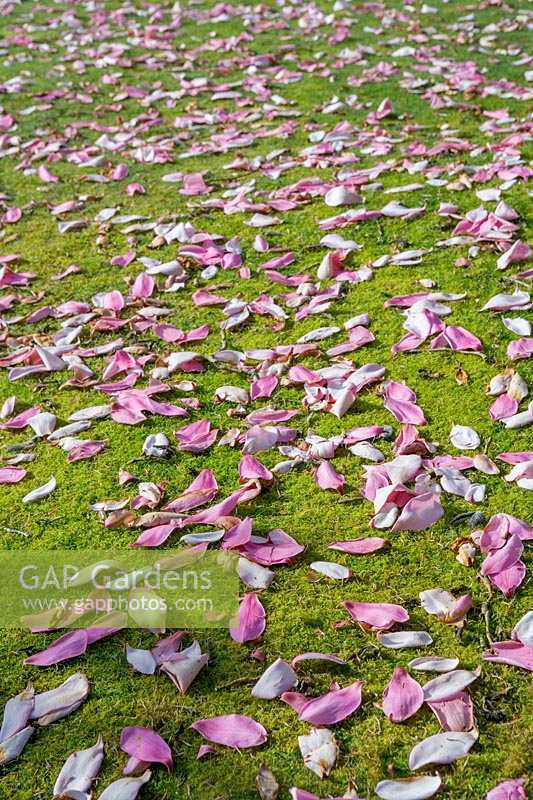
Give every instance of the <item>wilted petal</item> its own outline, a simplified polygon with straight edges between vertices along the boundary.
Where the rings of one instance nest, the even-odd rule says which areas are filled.
[[[501,642],[493,642],[489,651],[483,653],[482,658],[487,661],[506,664],[519,667],[533,672],[533,648],[526,646],[519,642],[513,641],[503,641]]]
[[[447,732],[436,734],[425,739],[412,749],[409,758],[409,769],[415,770],[432,763],[437,764],[450,764],[460,758],[465,757],[478,738],[477,730],[470,732]]]
[[[327,461],[323,461],[316,470],[315,477],[316,482],[320,488],[325,490],[330,489],[342,493],[345,482],[345,478],[333,468],[333,466]]]
[[[7,738],[0,743],[0,765],[5,765],[16,759],[21,753],[26,745],[34,730],[33,726],[28,726]]]
[[[520,642],[527,647],[533,648],[533,611],[529,611],[521,618],[515,626],[512,632],[512,638]],[[1,738],[1,732],[0,734],[0,740]]]
[[[246,716],[235,714],[230,714],[196,721],[190,727],[209,741],[234,748],[240,748],[255,747],[263,744],[267,739],[267,733],[264,727],[251,718]]]
[[[504,546],[490,553],[483,562],[480,569],[480,574],[483,576],[493,575],[502,572],[515,564],[521,557],[523,550],[523,545],[521,540],[517,535],[512,534]]]
[[[332,579],[345,580],[351,577],[351,571],[343,565],[332,562],[317,561],[310,564],[310,568],[316,572]]]
[[[252,562],[240,556],[237,563],[237,570],[239,577],[249,588],[256,589],[266,589],[271,583],[274,577],[273,571]]]
[[[486,796],[485,800],[527,800],[527,794],[524,785],[524,781],[521,779],[510,779],[502,782],[488,792]]]
[[[423,671],[448,672],[457,668],[460,659],[454,658],[450,658],[435,656],[427,656],[414,659],[408,663],[412,669]]]
[[[75,800],[90,799],[89,789],[98,775],[104,756],[103,738],[99,737],[97,743],[92,747],[72,753],[67,759],[62,768],[54,785],[53,796],[59,798],[71,798]]]
[[[196,677],[208,662],[209,658],[207,654],[202,654],[200,646],[198,642],[194,641],[189,647],[176,654],[168,661],[161,663],[161,671],[167,674],[181,693],[185,693],[188,689]]]
[[[53,476],[48,482],[37,488],[31,491],[22,498],[22,503],[28,503],[36,501],[47,497],[55,490],[56,486],[56,480]]]
[[[408,530],[416,531],[425,529],[431,526],[443,516],[444,510],[440,502],[439,497],[435,492],[429,492],[417,496],[408,501],[401,511],[401,513],[392,528],[393,531]]]
[[[89,682],[84,674],[79,672],[72,675],[57,687],[46,692],[36,694],[31,719],[36,720],[38,725],[45,726],[65,717],[80,707],[89,694]]]
[[[31,718],[34,705],[34,691],[33,687],[30,683],[21,693],[12,698],[7,701],[4,710],[2,725],[0,731],[0,743],[17,733],[26,727],[27,723]]]
[[[445,700],[437,702],[429,702],[428,704],[440,723],[441,727],[444,731],[470,731],[474,726],[474,713],[472,700],[469,694],[463,691],[455,697]]]
[[[285,692],[280,698],[296,710],[300,719],[315,725],[333,725],[345,719],[357,711],[361,704],[362,698],[361,690],[363,685],[363,681],[356,681],[343,689],[335,689],[317,698],[309,699],[299,693]]]
[[[480,438],[476,431],[467,426],[457,425],[453,425],[449,438],[452,444],[458,449],[469,450],[478,448],[480,444]]]
[[[429,646],[433,641],[429,633],[425,631],[399,631],[386,633],[380,632],[377,635],[378,641],[385,647],[392,649],[416,648]]]
[[[328,545],[329,548],[353,555],[363,555],[375,552],[388,544],[388,540],[378,537],[370,537],[351,540],[339,541]]]
[[[305,766],[321,778],[328,775],[335,764],[339,751],[335,738],[332,732],[325,728],[317,729],[313,727],[308,735],[298,736],[298,742]]]

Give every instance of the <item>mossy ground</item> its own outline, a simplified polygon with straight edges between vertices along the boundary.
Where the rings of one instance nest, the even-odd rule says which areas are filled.
[[[118,748],[119,731],[129,723],[153,727],[169,742],[176,760],[171,776],[158,769],[142,796],[149,800],[184,798],[208,800],[250,800],[256,797],[255,775],[264,761],[279,779],[283,799],[294,784],[320,794],[341,794],[351,780],[364,797],[389,770],[405,776],[408,752],[416,742],[438,730],[437,721],[427,709],[402,726],[389,723],[377,704],[395,666],[403,666],[419,652],[384,650],[356,627],[335,629],[332,624],[346,615],[338,603],[346,598],[401,603],[409,609],[414,627],[425,627],[434,639],[433,653],[460,658],[462,667],[475,668],[487,643],[481,604],[489,595],[474,571],[459,565],[449,544],[467,529],[453,526],[452,517],[471,508],[461,498],[445,497],[446,517],[426,532],[393,534],[392,548],[364,558],[334,555],[354,571],[352,582],[310,581],[308,563],[328,557],[327,543],[368,534],[369,504],[360,499],[361,460],[349,455],[334,462],[348,480],[344,498],[317,488],[309,470],[291,472],[242,511],[252,515],[258,533],[280,526],[307,548],[295,565],[278,570],[272,588],[261,596],[269,619],[262,643],[267,662],[308,650],[336,653],[349,660],[348,667],[304,668],[305,683],[314,694],[326,690],[331,680],[365,680],[364,703],[358,714],[335,728],[342,755],[330,778],[322,783],[303,766],[296,737],[308,729],[285,704],[252,700],[248,689],[264,669],[222,631],[195,631],[211,660],[186,696],[179,695],[166,677],[132,675],[124,658],[124,644],[151,646],[151,634],[129,630],[97,644],[83,658],[44,670],[21,666],[24,657],[49,643],[52,637],[5,629],[0,642],[0,696],[4,702],[31,680],[39,692],[56,685],[78,668],[86,673],[92,686],[90,700],[73,716],[38,732],[18,761],[0,774],[0,799],[43,800],[50,797],[54,779],[68,754],[104,737],[107,758],[95,794],[119,774],[125,760]],[[355,363],[377,362],[386,365],[389,376],[413,387],[429,421],[424,435],[447,450],[449,429],[454,422],[476,427],[489,454],[532,448],[529,429],[509,431],[489,419],[484,387],[508,363],[504,352],[511,337],[498,316],[478,313],[485,300],[510,286],[495,268],[495,254],[487,249],[464,270],[453,265],[466,248],[434,249],[419,266],[379,268],[372,281],[352,288],[329,312],[274,332],[267,318],[256,318],[241,331],[228,333],[227,346],[239,349],[291,342],[319,324],[331,324],[367,310],[377,340],[355,356]],[[91,193],[83,215],[92,218],[103,207],[120,204],[121,213],[176,216],[212,233],[241,236],[252,279],[240,282],[233,272],[218,273],[225,295],[253,299],[267,284],[253,269],[263,259],[250,247],[256,231],[242,225],[243,216],[190,210],[175,185],[160,181],[171,165],[135,165],[129,175],[147,188],[146,196],[125,197],[123,183],[100,185],[80,182],[80,169],[62,162],[52,165],[61,182],[49,185],[15,171],[11,159],[0,160],[2,189],[16,205],[36,204],[11,231],[17,239],[1,242],[2,252],[21,252],[25,268],[38,274],[35,289],[45,289],[48,305],[69,299],[89,300],[94,292],[124,287],[123,276],[137,275],[137,264],[124,269],[108,266],[112,256],[127,250],[125,235],[111,227],[107,248],[95,246],[95,226],[62,236],[44,205]],[[177,421],[155,416],[136,428],[101,421],[93,430],[110,445],[96,460],[67,465],[63,451],[41,443],[24,483],[1,487],[0,546],[4,548],[111,548],[131,543],[131,529],[105,530],[88,506],[102,498],[130,496],[134,490],[117,486],[118,469],[126,467],[141,479],[165,483],[167,498],[177,495],[203,467],[213,468],[223,497],[235,487],[239,451],[212,447],[204,456],[181,453],[162,463],[139,458],[146,434],[163,430],[171,439]],[[531,700],[527,672],[487,663],[473,693],[481,738],[467,759],[442,770],[445,796],[453,800],[480,798],[500,779],[523,776],[531,762]],[[390,346],[401,337],[402,316],[382,304],[390,295],[411,292],[421,277],[433,279],[440,290],[467,293],[467,300],[454,306],[453,322],[472,330],[485,344],[483,356],[425,352],[391,358]],[[418,220],[367,222],[343,232],[364,246],[348,263],[359,265],[394,249],[425,247],[449,235],[450,226],[433,213],[441,201],[455,201],[463,212],[480,205],[472,189],[457,193],[428,186],[410,197],[407,204],[427,205],[428,213]],[[376,105],[389,95],[398,115],[408,113],[421,128],[418,138],[428,144],[441,139],[443,121],[469,142],[482,142],[479,115],[451,110],[440,112],[401,88],[396,78],[356,89],[360,100]],[[231,712],[247,713],[268,728],[269,744],[255,751],[225,752],[197,762],[198,735],[188,729],[195,719]],[[364,110],[322,115],[317,108],[335,94],[345,98],[352,68],[340,69],[329,82],[312,74],[279,89],[308,118],[329,129],[342,119],[361,124]],[[4,371],[0,377],[0,398],[15,392],[21,403],[40,403],[64,422],[75,409],[103,402],[99,392],[60,389],[62,375],[9,384]],[[317,220],[327,215],[320,201],[283,215],[285,224],[268,232],[271,243],[296,251],[298,271],[315,270],[320,256]],[[0,66],[2,81],[27,68],[34,80],[28,92],[45,91],[52,85],[47,73],[62,53],[57,31],[49,27],[51,16],[68,7],[56,2],[33,13],[37,40],[54,43],[50,54],[38,53],[29,63]],[[372,391],[364,393],[346,418],[300,412],[294,425],[327,436],[356,425],[392,423],[379,397]],[[474,596],[475,608],[461,637],[420,610],[418,592],[435,586]],[[32,102],[26,93],[1,99],[18,120],[21,138],[29,139],[35,126],[52,131],[75,119],[93,119],[94,106],[61,101],[29,118],[18,113]],[[207,353],[217,349],[219,310],[192,309],[189,288],[201,285],[193,277],[185,293],[164,296],[175,312],[169,321],[187,328],[210,321],[213,332],[197,349]],[[215,387],[228,383],[246,385],[243,375],[212,368],[196,378],[202,408],[192,419],[207,417],[224,431],[233,425],[223,407],[211,404]],[[531,500],[525,492],[497,477],[487,479],[486,515],[504,511],[531,520]],[[489,623],[493,638],[504,638],[529,605],[527,584],[511,602],[494,593],[489,602]],[[450,41],[443,52],[458,61],[476,58],[493,77],[520,81],[524,72],[507,56],[479,55]],[[442,27],[471,11],[480,27],[500,19],[504,10],[455,2],[441,6],[430,22]],[[363,28],[377,20],[363,13],[344,46],[374,45],[370,65],[389,58],[390,48]],[[176,169],[208,169],[211,186],[226,182],[228,154],[177,162]],[[139,63],[126,74],[129,84],[160,82],[167,89],[177,88],[172,72],[149,72]],[[304,130],[286,140],[260,140],[244,152],[249,156],[287,145],[294,153],[307,144]],[[54,474],[59,484],[53,496],[38,505],[22,506],[22,495]],[[245,46],[251,53],[276,52],[289,32],[265,32]],[[504,197],[520,213],[524,233],[529,209],[525,184],[519,181]],[[326,38],[317,42],[289,31],[299,59],[328,49]],[[187,21],[175,38],[190,47],[201,42],[208,28]],[[175,256],[175,246],[149,250],[150,235],[137,237],[136,255],[155,255],[163,261]],[[1,22],[5,33],[32,15],[32,4],[25,2]],[[276,407],[301,408],[299,391],[282,388],[275,396]],[[82,76],[68,71],[73,84],[98,83],[102,71],[91,67]],[[55,284],[46,279],[73,262],[83,271]],[[202,57],[189,77],[206,74],[221,55]],[[217,35],[226,36],[242,31],[241,19],[216,25]],[[498,44],[525,43],[525,32],[498,34]],[[385,174],[384,188],[412,181],[411,175]],[[269,192],[277,183],[257,173],[257,187]],[[25,432],[2,435],[3,445],[26,440]],[[316,170],[297,168],[283,182],[314,174]],[[454,375],[459,366],[469,375],[466,385],[458,385]],[[186,99],[176,109],[164,110],[169,129]],[[509,98],[509,111],[521,117],[526,109]],[[532,366],[522,363],[519,371],[533,385]],[[484,98],[483,109],[500,108],[499,98]],[[367,207],[381,207],[381,193],[369,197]],[[399,23],[384,38],[407,35]],[[261,458],[268,467],[279,459],[271,451]],[[401,120],[387,120],[387,131],[400,130]],[[101,122],[114,122],[114,113],[101,111]],[[209,96],[200,94],[197,107],[208,108]],[[102,85],[96,99],[104,104],[108,90]],[[521,4],[509,1],[506,13],[516,12]],[[155,352],[162,342],[147,334]],[[75,12],[84,20],[88,11],[81,5]],[[130,100],[123,102],[122,115],[128,116]],[[362,168],[374,162],[361,155]],[[457,159],[441,155],[439,164]],[[38,330],[53,331],[44,321]],[[19,335],[32,329],[18,325]],[[406,69],[410,60],[397,58]]]

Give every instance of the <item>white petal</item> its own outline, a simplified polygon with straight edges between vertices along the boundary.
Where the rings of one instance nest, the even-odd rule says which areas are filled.
[[[533,648],[533,611],[529,611],[521,618],[514,628],[513,631],[514,636],[523,644],[527,647]]]
[[[507,329],[519,336],[525,336],[527,337],[531,335],[531,323],[524,318],[516,317],[518,318],[510,318],[502,317],[502,322]]]
[[[479,669],[473,672],[466,670],[454,670],[433,679],[426,683],[423,687],[425,702],[439,702],[447,699],[457,694],[462,691],[479,677],[480,671]]]
[[[306,766],[317,775],[321,778],[328,775],[333,767],[338,756],[339,750],[333,733],[328,728],[311,728],[309,735],[302,735],[298,737],[298,744]]]
[[[22,502],[25,503],[33,502],[44,498],[51,494],[56,488],[56,480],[53,476],[47,483],[33,490],[27,494],[22,498]]]
[[[37,437],[46,436],[53,432],[56,424],[56,416],[48,412],[42,412],[35,415],[28,420],[28,424],[32,429]]]
[[[282,659],[279,658],[269,666],[262,675],[252,689],[252,696],[261,699],[266,699],[270,700],[280,696],[283,692],[288,691],[296,685],[298,679],[296,674],[290,665]]]
[[[332,562],[326,562],[318,561],[310,564],[311,569],[330,578],[343,580],[349,578],[351,575],[351,571],[345,566]]]
[[[397,649],[423,647],[430,645],[433,640],[429,633],[425,631],[400,631],[389,633],[378,633],[377,637],[380,643],[385,647],[392,649]]]
[[[451,764],[456,760],[466,756],[478,737],[477,731],[467,732],[454,732],[450,731],[433,735],[418,743],[411,751],[409,758],[409,769],[415,770],[432,763],[437,764]]]
[[[237,570],[240,578],[248,587],[256,589],[266,589],[271,583],[274,577],[275,573],[271,570],[258,564],[256,564],[240,556],[237,566]]]
[[[453,445],[458,449],[470,450],[479,448],[480,443],[480,438],[476,431],[467,426],[457,425],[453,425],[449,438]]]
[[[419,671],[431,671],[444,673],[453,670],[459,665],[459,658],[450,658],[434,656],[416,658],[409,662],[408,666]]]
[[[422,776],[408,778],[397,780],[384,780],[377,784],[375,788],[375,793],[384,800],[426,800],[434,795],[439,789],[441,784],[441,780],[439,776]]]

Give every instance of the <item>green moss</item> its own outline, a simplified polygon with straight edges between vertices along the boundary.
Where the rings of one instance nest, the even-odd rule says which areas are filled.
[[[336,539],[367,535],[370,505],[360,499],[361,459],[343,456],[335,460],[347,481],[344,501],[317,488],[310,470],[295,470],[241,511],[252,514],[258,533],[280,526],[307,547],[297,564],[277,570],[273,586],[262,596],[269,622],[261,643],[267,662],[308,650],[336,653],[348,659],[346,668],[304,666],[301,679],[311,694],[326,691],[331,681],[365,680],[364,703],[357,715],[335,728],[342,754],[329,780],[322,783],[303,766],[296,737],[308,729],[285,704],[253,700],[248,690],[264,669],[222,631],[194,631],[211,656],[210,664],[183,698],[164,676],[132,676],[125,661],[124,643],[150,647],[155,637],[140,631],[125,632],[97,644],[82,659],[45,670],[22,666],[23,657],[47,645],[53,636],[4,630],[1,645],[0,695],[4,702],[31,680],[39,692],[56,685],[77,669],[87,672],[92,688],[90,700],[70,718],[39,731],[18,761],[0,774],[0,799],[45,800],[67,755],[104,737],[107,756],[96,794],[119,775],[125,758],[117,747],[121,728],[131,723],[153,727],[168,740],[176,759],[172,776],[157,768],[142,797],[155,799],[252,800],[255,776],[263,761],[277,774],[284,799],[293,784],[322,795],[342,793],[351,780],[365,796],[388,771],[405,776],[409,749],[439,726],[427,708],[401,727],[388,722],[378,705],[393,668],[421,653],[386,651],[356,627],[332,627],[347,616],[339,602],[346,598],[403,603],[409,610],[414,628],[427,628],[434,640],[432,652],[460,657],[462,666],[475,668],[488,641],[480,607],[488,593],[473,571],[458,564],[449,545],[467,530],[453,524],[454,515],[472,509],[461,498],[445,497],[446,516],[427,532],[391,534],[391,548],[361,559],[334,552],[334,560],[353,569],[353,580],[345,584],[309,580],[309,561],[333,558],[326,546]],[[496,316],[478,312],[490,296],[511,286],[495,268],[495,252],[484,249],[466,270],[453,266],[467,248],[434,248],[419,266],[379,268],[372,281],[351,287],[328,312],[273,332],[271,319],[255,317],[241,330],[228,332],[225,346],[240,349],[292,342],[318,325],[341,323],[356,313],[369,311],[376,342],[349,357],[358,365],[372,361],[386,365],[389,376],[414,388],[429,421],[424,434],[446,450],[452,422],[475,426],[492,456],[505,450],[531,449],[529,430],[508,431],[490,420],[484,386],[506,363],[505,350],[512,337]],[[39,275],[31,289],[47,289],[43,302],[51,305],[72,298],[88,301],[94,293],[121,287],[138,273],[138,263],[123,269],[109,265],[112,257],[130,248],[120,226],[109,228],[107,245],[95,246],[94,217],[103,206],[120,206],[120,212],[191,220],[202,230],[240,238],[254,277],[246,282],[230,271],[217,276],[220,294],[251,300],[270,286],[254,268],[266,259],[251,248],[256,231],[242,225],[244,216],[207,212],[179,194],[179,185],[161,182],[166,172],[208,170],[207,181],[218,190],[250,176],[224,170],[232,151],[180,161],[190,142],[176,143],[172,165],[130,164],[130,178],[146,186],[146,196],[126,197],[124,183],[80,183],[81,169],[63,161],[50,165],[61,181],[49,186],[14,169],[12,160],[0,160],[0,178],[11,205],[35,204],[1,242],[3,252],[20,252],[24,268]],[[134,428],[103,421],[91,430],[109,446],[96,460],[67,465],[64,451],[42,443],[23,483],[2,487],[0,546],[4,548],[107,548],[131,543],[135,530],[103,528],[89,504],[107,497],[133,497],[134,487],[117,487],[118,470],[125,467],[141,479],[165,484],[167,498],[175,497],[204,466],[214,469],[222,497],[235,488],[239,451],[215,447],[199,457],[181,453],[162,463],[139,458],[146,434],[163,430],[170,438],[180,422],[157,416]],[[527,675],[507,666],[486,664],[473,692],[481,739],[468,757],[442,772],[446,795],[457,800],[480,798],[500,779],[524,775],[532,759],[524,736],[531,723]],[[360,101],[374,107],[389,95],[398,114],[409,114],[420,129],[413,137],[430,145],[441,138],[443,122],[469,142],[480,143],[480,113],[436,109],[398,85],[401,76],[351,89],[346,83],[362,66],[333,69],[331,81],[310,72],[294,83],[273,86],[303,114],[294,137],[259,139],[242,153],[250,159],[280,146],[296,152],[309,145],[304,120],[328,130],[344,119],[361,126],[368,110],[345,107],[340,114],[321,114],[320,109],[334,94],[344,99],[356,91]],[[453,304],[453,321],[475,332],[485,344],[483,356],[423,352],[391,358],[390,347],[402,335],[400,312],[382,307],[390,295],[411,292],[419,278],[431,278],[442,291],[467,292],[467,300]],[[95,84],[93,106],[61,99],[50,108],[25,117],[19,112],[35,102],[29,95],[50,89],[50,71],[63,48],[45,10],[35,11],[35,41],[55,44],[51,51],[34,51],[31,62],[1,65],[2,81],[29,69],[32,82],[26,93],[3,96],[3,106],[17,117],[20,139],[29,141],[37,126],[50,133],[74,119],[93,120],[96,105],[109,103],[114,91],[101,82],[102,70],[92,66],[79,75],[69,64],[66,72],[76,92]],[[449,236],[453,227],[434,213],[441,201],[456,202],[462,213],[480,204],[473,188],[459,193],[428,186],[407,197],[407,205],[426,205],[429,212],[418,220],[367,222],[342,231],[363,246],[345,262],[353,269],[393,249],[426,247]],[[255,752],[224,752],[197,762],[200,737],[188,728],[195,719],[231,712],[247,713],[269,730],[269,743]],[[301,430],[329,436],[354,426],[394,422],[373,390],[363,393],[346,418],[303,413],[298,390],[281,388],[274,397],[275,406],[300,410],[293,424]],[[317,201],[282,216],[285,224],[264,234],[274,246],[296,251],[298,271],[314,274],[321,255],[317,222],[332,211]],[[104,401],[99,391],[61,389],[61,374],[10,384],[2,371],[0,397],[15,393],[21,403],[40,403],[64,422],[74,410]],[[238,53],[275,53],[280,66],[289,69],[320,52],[331,66],[340,50],[328,44],[324,30],[317,39],[300,35],[292,21],[286,31],[257,33]],[[461,637],[420,610],[417,593],[434,585],[474,596],[475,606]],[[209,354],[218,347],[219,310],[191,309],[190,290],[204,284],[193,277],[185,293],[161,295],[173,312],[168,321],[185,329],[209,321],[213,333],[196,349]],[[235,424],[224,405],[212,405],[214,390],[225,383],[247,385],[243,375],[212,366],[194,379],[202,406],[190,419],[208,417],[224,432]],[[371,13],[361,13],[342,47],[372,46],[368,67],[390,59],[391,40],[408,36],[407,25],[396,19],[382,39],[364,29],[379,24]],[[459,61],[477,59],[491,79],[522,80],[524,67],[499,54],[499,61],[454,42],[451,33],[442,53]],[[485,515],[503,511],[530,519],[528,494],[498,477],[489,477]],[[504,638],[529,605],[526,585],[512,602],[495,593],[490,602],[490,629],[494,638]],[[84,210],[71,216],[92,222],[86,229],[61,236],[45,205],[89,194]],[[475,12],[478,29],[500,20],[504,10],[449,3],[427,21],[443,30],[463,13]],[[176,34],[175,47],[198,45],[214,28],[222,38],[242,32],[239,18],[215,25],[186,22]],[[127,84],[176,90],[181,63],[165,72],[147,70],[140,61],[124,73]],[[213,74],[216,84],[242,79],[240,70],[223,71],[216,64],[236,54],[204,53],[187,73],[188,79]],[[333,170],[297,167],[276,181],[254,172],[257,190],[266,191],[310,175],[333,176]],[[50,499],[28,507],[21,505],[22,495],[54,474],[59,486]],[[145,135],[174,135],[173,119],[187,107],[187,96],[172,109],[156,103],[163,124]],[[177,254],[174,245],[151,250],[151,234],[137,236],[136,254],[168,260]],[[529,196],[520,181],[504,197],[526,219]],[[7,20],[7,28],[29,20],[32,5],[21,3]],[[386,188],[416,180],[403,172],[387,172],[380,179]],[[498,33],[498,44],[525,43],[525,31]],[[50,277],[73,262],[83,271],[56,283]],[[397,196],[369,192],[366,205],[372,209]],[[98,133],[86,130],[72,138],[73,147],[97,139]],[[120,113],[127,120],[139,112],[138,104],[126,99]],[[27,432],[2,434],[2,445],[24,442]],[[512,98],[504,102],[512,114],[523,118],[525,106]],[[170,349],[149,333],[144,338],[154,353]],[[117,111],[99,111],[101,124],[117,125]],[[502,106],[499,97],[480,99],[485,111]],[[467,385],[458,385],[454,375],[459,366],[468,373]],[[404,121],[387,119],[386,130],[398,134]],[[359,151],[357,166],[368,167],[376,160]],[[195,98],[197,108],[210,108],[209,93]],[[206,126],[198,138],[205,142],[220,126]],[[532,384],[532,365],[523,362],[519,371]],[[39,335],[53,333],[56,322],[39,324]],[[279,457],[270,451],[260,457],[270,467]],[[402,71],[410,69],[410,58],[394,59]],[[443,154],[437,163],[452,164],[461,159]],[[34,327],[18,324],[16,333],[31,335]],[[80,5],[76,15],[87,21],[87,9]],[[520,9],[519,2],[510,2],[509,16]],[[325,0],[317,5],[330,13],[332,4]],[[401,158],[398,147],[383,158]],[[295,48],[289,53],[280,50],[289,40]],[[54,13],[71,7],[54,2]],[[340,333],[322,348],[343,340]],[[133,45],[131,57],[145,53]],[[137,340],[126,330],[128,344]]]

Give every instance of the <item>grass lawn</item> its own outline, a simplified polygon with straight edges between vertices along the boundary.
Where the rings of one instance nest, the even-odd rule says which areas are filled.
[[[518,337],[502,324],[502,314],[479,311],[492,296],[530,288],[527,280],[512,280],[527,264],[496,269],[502,250],[486,239],[440,247],[466,213],[482,206],[494,213],[497,203],[476,193],[503,187],[500,199],[517,212],[515,240],[527,241],[531,202],[526,179],[494,175],[472,180],[497,161],[531,165],[531,65],[525,57],[528,39],[526,2],[349,2],[183,3],[99,0],[4,3],[0,25],[0,256],[19,255],[8,267],[34,276],[26,286],[4,285],[0,300],[14,293],[16,300],[1,307],[0,357],[35,343],[50,346],[64,319],[48,315],[33,323],[28,314],[72,300],[93,306],[96,294],[127,289],[152,258],[164,263],[175,260],[184,244],[159,237],[152,226],[127,233],[128,225],[95,219],[102,209],[118,208],[117,215],[139,215],[143,223],[189,222],[222,243],[238,236],[248,274],[229,268],[207,277],[193,257],[181,258],[187,275],[184,288],[171,292],[164,276],[157,276],[153,297],[144,301],[171,310],[157,320],[187,331],[208,323],[208,337],[180,347],[130,323],[135,312],[126,307],[119,317],[129,323],[116,331],[93,331],[95,319],[83,323],[76,346],[95,347],[120,337],[136,356],[151,356],[135,388],[148,386],[151,370],[173,351],[188,349],[210,356],[221,348],[242,351],[292,344],[317,327],[340,326],[312,355],[293,362],[315,370],[335,363],[325,351],[347,339],[342,323],[367,311],[375,341],[343,357],[357,367],[373,362],[386,367],[386,378],[411,386],[428,422],[419,432],[443,454],[460,455],[448,439],[453,423],[475,428],[487,455],[532,450],[531,427],[508,429],[490,418],[486,384],[510,365],[532,386],[531,359],[511,362],[506,349]],[[252,518],[257,535],[280,527],[306,549],[295,561],[275,568],[275,580],[260,596],[268,622],[260,642],[235,643],[224,629],[191,631],[211,660],[184,696],[162,675],[134,674],[125,660],[125,644],[149,649],[158,637],[145,630],[126,630],[95,644],[82,657],[46,668],[23,666],[23,658],[49,645],[57,634],[4,629],[0,641],[0,694],[3,703],[31,682],[40,693],[80,670],[90,679],[91,695],[78,712],[36,733],[19,758],[0,771],[0,799],[41,800],[51,797],[55,778],[68,755],[103,738],[107,754],[93,796],[119,777],[126,761],[118,740],[125,725],[154,728],[173,749],[173,773],[156,766],[140,797],[150,800],[250,800],[258,796],[254,780],[263,763],[276,775],[284,799],[294,785],[321,797],[342,795],[350,784],[365,798],[384,777],[407,777],[409,752],[416,743],[440,730],[438,721],[426,706],[401,726],[388,721],[379,704],[394,668],[426,653],[458,657],[463,669],[483,668],[471,690],[480,738],[467,757],[440,769],[443,796],[455,800],[481,798],[503,779],[525,777],[532,760],[530,677],[524,669],[480,661],[489,639],[504,640],[532,603],[528,575],[511,600],[479,578],[480,552],[471,568],[459,564],[451,544],[472,532],[456,515],[479,510],[486,518],[503,511],[532,523],[530,493],[502,475],[468,472],[469,480],[487,485],[481,504],[443,492],[444,517],[424,531],[372,531],[372,504],[362,497],[365,460],[340,447],[332,463],[346,480],[343,495],[317,486],[311,465],[296,466],[234,512]],[[248,429],[242,416],[228,416],[232,404],[212,402],[218,386],[250,387],[251,374],[209,361],[201,373],[172,372],[162,401],[178,404],[187,395],[200,401],[184,419],[153,414],[137,426],[97,420],[83,437],[106,441],[106,449],[94,458],[68,463],[66,451],[41,439],[25,452],[35,453],[22,482],[0,486],[0,546],[4,549],[126,549],[140,532],[136,527],[104,527],[92,503],[135,496],[137,483],[117,484],[120,469],[165,487],[165,503],[180,495],[202,469],[211,468],[220,487],[216,503],[237,488],[241,447],[213,446],[198,454],[176,450],[165,460],[142,456],[146,435],[163,431],[173,443],[176,428],[206,418],[222,432]],[[329,778],[321,780],[305,767],[296,740],[310,728],[283,702],[252,699],[250,689],[269,663],[308,651],[338,654],[347,665],[303,663],[299,671],[301,690],[311,697],[326,692],[332,682],[364,681],[363,704],[356,714],[333,728],[341,752]],[[384,407],[379,383],[362,390],[345,416],[303,408],[303,386],[281,382],[270,399],[251,401],[244,414],[266,407],[299,411],[287,425],[298,430],[296,445],[310,432],[327,438],[366,425],[391,425],[394,436],[374,442],[389,462],[401,424]],[[283,296],[296,290],[272,281],[259,265],[291,250],[295,262],[278,270],[286,277],[308,273],[312,284],[327,249],[319,241],[328,232],[359,243],[342,265],[349,272],[372,266],[370,280],[340,283],[341,293],[319,313],[299,320]],[[390,297],[428,291],[465,294],[443,321],[471,331],[484,344],[481,353],[429,349],[427,341],[414,351],[391,355],[391,346],[405,334],[401,309],[383,306]],[[96,381],[65,387],[73,371],[44,372],[12,382],[0,368],[0,402],[15,393],[18,411],[36,404],[57,416],[59,428],[78,409],[109,402],[97,387],[109,356],[84,358]],[[434,641],[428,650],[388,650],[357,626],[333,627],[348,616],[340,604],[345,599],[402,604],[410,613],[410,628],[428,630]],[[232,713],[247,714],[266,727],[269,741],[259,749],[229,750],[197,761],[201,737],[189,727],[197,719]],[[223,305],[194,305],[192,294],[209,287],[213,293],[251,303],[265,292],[288,315],[282,328],[273,317],[253,312],[243,324],[222,333]],[[337,186],[344,173],[363,171],[383,165],[360,189],[364,204],[328,208],[322,191],[281,192],[301,180]],[[424,612],[418,593],[436,587],[472,596],[473,608],[460,632]],[[392,201],[425,210],[415,218],[381,216],[322,231],[318,222],[351,209],[380,209]],[[390,539],[390,547],[359,558],[327,549],[332,541],[376,535]],[[335,581],[311,572],[313,561],[334,561],[353,570],[351,581]],[[203,173],[210,194],[182,194],[183,181],[163,181],[163,176]],[[3,459],[33,434],[28,429],[0,431]],[[54,475],[58,485],[52,496],[23,505],[22,496]],[[380,257],[423,248],[415,265],[374,264]],[[248,224],[256,212],[277,217],[280,224],[257,229]],[[269,468],[286,458],[274,446],[256,456]],[[81,219],[85,226],[61,234],[57,224]],[[119,181],[109,179],[116,165],[127,164],[129,175]],[[245,203],[229,214],[228,202],[241,188]],[[388,97],[393,113],[367,120]],[[442,203],[458,206],[454,218],[436,213]],[[111,265],[113,257],[134,253],[128,266]],[[269,241],[267,253],[253,248],[257,234]],[[347,128],[335,145],[327,135],[342,124]],[[59,215],[52,209],[70,200],[79,205]],[[185,395],[177,383],[191,379],[196,389]],[[182,547],[177,530],[163,547]],[[17,207],[21,219],[10,224],[5,213]],[[80,268],[60,280],[54,278],[72,264]],[[273,199],[291,201],[291,207],[272,208]],[[260,646],[265,662],[249,657]],[[43,178],[43,164],[58,181]],[[339,284],[326,278],[322,291]]]

